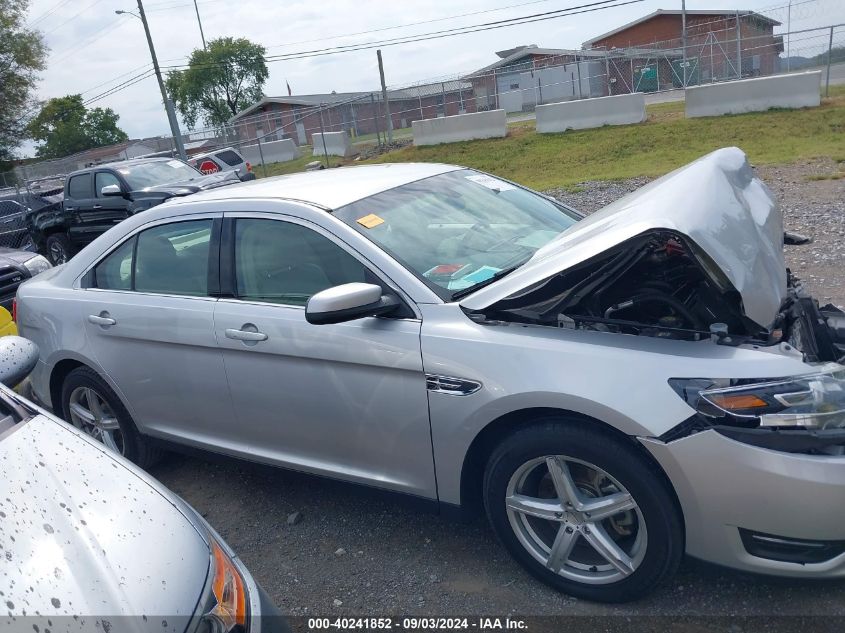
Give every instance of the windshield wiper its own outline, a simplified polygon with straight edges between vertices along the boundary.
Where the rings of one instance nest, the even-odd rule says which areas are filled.
[[[529,259],[526,259],[512,266],[500,270],[495,273],[489,278],[469,287],[455,291],[452,295],[452,300],[459,299],[486,286],[511,273],[522,266]]]

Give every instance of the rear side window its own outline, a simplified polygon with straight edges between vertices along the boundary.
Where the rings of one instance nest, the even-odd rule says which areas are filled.
[[[95,286],[100,289],[121,290],[132,290],[140,292],[196,296],[206,296],[208,292],[208,265],[212,224],[212,219],[173,223],[158,226],[142,232],[136,237],[128,240],[99,263],[95,269]]]
[[[71,177],[68,185],[69,197],[73,199],[82,199],[91,197],[91,188],[92,182],[91,173],[86,173]]]
[[[136,238],[133,237],[114,251],[97,265],[95,269],[95,282],[97,288],[113,290],[132,290],[132,259]]]
[[[230,166],[236,166],[242,164],[244,161],[238,154],[233,151],[229,150],[225,150],[215,154],[215,157],[221,160]]]

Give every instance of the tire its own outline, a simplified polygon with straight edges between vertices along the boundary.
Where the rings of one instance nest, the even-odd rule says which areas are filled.
[[[75,253],[75,249],[72,244],[67,235],[63,233],[55,233],[48,236],[45,243],[46,256],[54,266],[60,265],[70,260]]]
[[[484,477],[484,500],[486,512],[494,532],[513,556],[530,573],[553,588],[576,597],[599,602],[627,602],[643,597],[675,574],[684,551],[684,533],[681,512],[660,470],[633,446],[604,431],[593,429],[581,420],[553,417],[540,419],[504,438],[490,455]],[[596,505],[597,496],[623,511],[602,519]],[[574,505],[566,506],[567,498],[574,498]],[[614,543],[607,547],[607,537]]]
[[[62,386],[61,401],[63,416],[66,421],[144,469],[148,468],[157,462],[161,455],[161,450],[151,445],[150,440],[141,435],[130,415],[110,386],[94,371],[87,367],[78,367],[67,375]],[[99,411],[99,422],[92,419],[97,417]]]

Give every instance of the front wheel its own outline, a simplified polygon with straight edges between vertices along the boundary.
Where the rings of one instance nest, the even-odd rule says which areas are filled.
[[[504,439],[489,458],[484,481],[484,498],[488,517],[496,534],[511,553],[530,573],[558,590],[580,598],[603,602],[624,602],[642,597],[676,572],[685,546],[681,515],[658,469],[632,446],[608,434],[587,428],[583,422],[551,417],[519,430]]]
[[[67,235],[63,233],[55,233],[48,236],[46,240],[46,254],[52,264],[56,266],[63,264],[70,260],[75,251],[71,242]]]

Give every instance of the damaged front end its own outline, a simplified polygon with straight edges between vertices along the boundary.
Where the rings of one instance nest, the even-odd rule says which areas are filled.
[[[801,358],[819,371],[809,376],[734,380],[724,377],[673,380],[672,387],[697,413],[659,439],[670,442],[702,429],[713,429],[740,441],[780,451],[845,455],[845,370],[839,363],[845,362],[845,312],[832,305],[820,306],[786,267],[783,255],[784,234],[781,214],[768,188],[755,177],[741,150],[730,148],[713,153],[654,182],[576,224],[542,249],[521,269],[464,300],[460,305],[475,322],[491,324],[524,324],[743,347]],[[714,398],[718,391],[732,390],[733,403],[746,409],[719,407]]]
[[[635,237],[585,262],[501,300],[473,315],[476,321],[513,322],[692,341],[711,340],[722,345],[789,346],[802,352],[807,363],[840,361],[845,355],[845,313],[831,305],[822,307],[787,270],[786,296],[770,325],[765,328],[745,314],[742,296],[711,257],[685,236],[673,231],[654,230]]]

